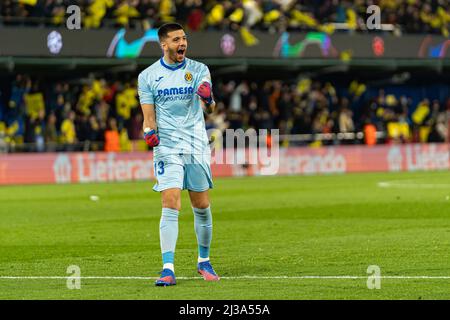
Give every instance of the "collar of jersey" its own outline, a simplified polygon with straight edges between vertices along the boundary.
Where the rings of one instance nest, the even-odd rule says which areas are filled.
[[[184,61],[179,64],[180,65],[175,66],[171,67],[173,66],[167,65],[164,61],[162,56],[160,59],[160,63],[163,64],[161,65],[168,69],[174,71],[181,68],[185,66],[186,62],[186,59],[182,60]]]

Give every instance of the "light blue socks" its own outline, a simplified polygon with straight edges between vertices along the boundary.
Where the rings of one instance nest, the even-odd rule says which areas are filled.
[[[174,256],[175,250],[178,234],[178,221],[179,211],[174,209],[167,208],[163,208],[160,223],[160,243],[162,255],[163,265],[164,263],[163,269],[170,269],[174,272]]]
[[[167,208],[163,208],[160,223],[160,242],[163,264],[163,269],[169,269],[174,271],[174,256],[178,234],[178,221],[179,211],[174,209]],[[197,238],[199,255],[198,262],[209,261],[210,246],[212,238],[212,216],[210,207],[205,209],[193,208],[194,216],[194,225]]]
[[[212,216],[210,207],[203,209],[193,208],[194,216],[194,225],[197,238],[198,245],[199,255],[198,261],[201,262],[209,260],[209,256],[210,246],[212,238]]]

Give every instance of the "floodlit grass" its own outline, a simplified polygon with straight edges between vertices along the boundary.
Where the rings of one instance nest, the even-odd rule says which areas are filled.
[[[214,226],[211,258],[216,271],[225,278],[217,283],[205,283],[196,272],[196,240],[193,225],[193,215],[185,191],[180,218],[180,228],[175,261],[178,285],[165,288],[155,287],[152,279],[81,279],[81,290],[68,290],[65,279],[0,279],[0,299],[383,299],[450,299],[450,279],[432,278],[381,278],[381,289],[368,290],[367,285],[367,269],[370,264],[381,267],[381,276],[450,276],[450,172],[430,173],[360,174],[320,176],[231,178],[215,180],[215,188],[211,192]],[[151,190],[152,182],[137,183],[0,187],[0,276],[67,276],[67,267],[74,264],[80,267],[82,276],[157,277],[161,267],[159,242],[160,196]],[[301,278],[305,276],[361,276],[357,279],[341,278]],[[98,195],[99,201],[91,201],[90,195]],[[256,276],[250,280],[242,276]],[[270,277],[287,277],[282,280]]]

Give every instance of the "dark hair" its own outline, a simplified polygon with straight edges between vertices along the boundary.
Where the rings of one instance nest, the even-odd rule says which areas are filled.
[[[183,30],[183,28],[180,24],[176,23],[167,23],[163,25],[158,29],[158,33],[159,41],[161,41],[165,38],[167,37],[168,33],[174,31],[179,30]]]

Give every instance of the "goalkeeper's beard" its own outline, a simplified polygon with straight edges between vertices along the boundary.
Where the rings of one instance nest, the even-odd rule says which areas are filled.
[[[184,53],[183,54],[179,54],[178,51],[179,49],[175,50],[169,50],[168,56],[170,61],[174,63],[181,63],[185,58],[186,53],[186,49],[184,49]]]

